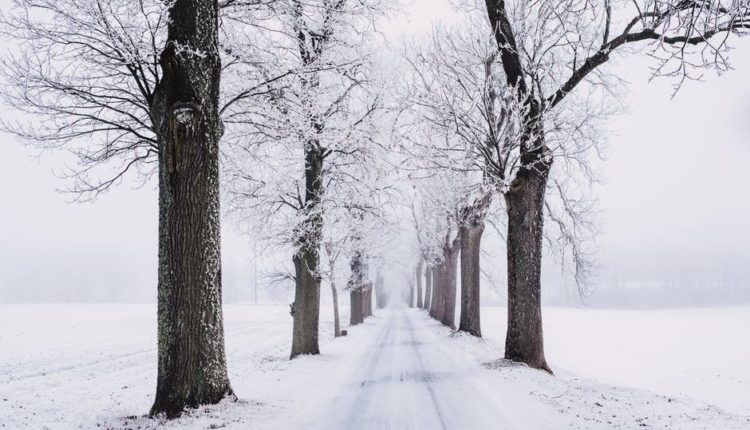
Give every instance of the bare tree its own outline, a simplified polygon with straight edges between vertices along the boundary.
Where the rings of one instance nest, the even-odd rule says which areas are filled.
[[[544,354],[541,308],[541,288],[540,279],[542,254],[544,202],[554,158],[554,141],[557,131],[551,118],[571,112],[575,105],[575,96],[597,87],[606,89],[611,82],[602,68],[615,53],[640,42],[657,61],[656,74],[678,77],[678,86],[696,70],[707,66],[722,70],[728,66],[726,53],[731,35],[745,35],[750,29],[750,3],[742,0],[669,1],[595,2],[572,0],[541,2],[508,2],[501,0],[486,0],[485,4],[507,85],[512,91],[521,114],[520,133],[517,144],[520,148],[519,167],[505,194],[508,222],[507,244],[508,252],[508,330],[506,340],[506,358],[525,363],[533,367],[549,370]],[[617,33],[614,28],[621,25],[623,29]]]
[[[159,360],[156,397],[151,415],[163,413],[170,417],[179,415],[184,408],[216,403],[232,393],[227,373],[224,345],[221,281],[219,171],[219,141],[223,132],[219,113],[221,64],[219,49],[217,3],[207,0],[181,0],[173,4],[169,10],[168,38],[160,59],[163,77],[155,91],[152,114],[160,148],[159,153],[159,257],[158,318]]]
[[[159,179],[158,354],[158,382],[152,414],[179,415],[184,408],[217,402],[232,392],[226,370],[223,330],[220,260],[219,140],[224,130],[221,119],[220,78],[222,70],[218,4],[210,1],[182,0],[175,2],[113,0],[77,1],[16,0],[9,15],[2,18],[2,32],[19,41],[20,49],[4,56],[2,71],[7,82],[2,91],[6,103],[28,115],[28,122],[2,122],[3,129],[42,149],[66,149],[74,155],[76,163],[66,175],[73,180],[69,188],[81,200],[91,199],[111,188],[133,170],[144,182],[157,171]]]
[[[375,135],[373,122],[380,105],[378,95],[371,89],[369,36],[373,19],[380,11],[377,1],[355,2],[344,0],[279,0],[274,3],[273,33],[266,42],[274,55],[265,76],[278,78],[263,90],[264,105],[238,104],[232,108],[231,122],[237,125],[234,146],[228,160],[229,202],[237,214],[265,234],[267,238],[293,254],[295,288],[293,336],[291,356],[319,353],[318,334],[321,277],[320,248],[327,222],[356,205],[351,199],[354,187],[349,185],[360,181],[360,169],[368,164],[373,154],[371,145]]]

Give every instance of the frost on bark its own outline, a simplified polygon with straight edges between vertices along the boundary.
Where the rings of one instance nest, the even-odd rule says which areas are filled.
[[[295,270],[295,298],[293,314],[293,331],[291,359],[304,354],[312,355],[319,354],[319,320],[321,280],[319,267],[323,217],[320,209],[323,190],[323,156],[322,151],[317,140],[305,143],[305,204],[304,219],[299,227],[298,250],[293,259]]]
[[[158,371],[156,397],[150,412],[151,416],[164,413],[169,418],[179,416],[185,408],[217,403],[232,392],[227,374],[224,344],[221,279],[219,185],[219,140],[223,132],[218,110],[221,67],[218,46],[218,32],[217,3],[206,0],[177,0],[171,8],[167,43],[160,60],[164,76],[157,88],[152,113],[159,143],[159,254],[158,277]]]

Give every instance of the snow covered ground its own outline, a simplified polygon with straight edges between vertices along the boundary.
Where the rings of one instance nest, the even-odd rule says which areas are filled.
[[[627,310],[551,308],[544,311],[545,348],[548,361],[555,370],[568,372],[610,384],[635,387],[673,396],[686,396],[717,405],[732,413],[750,415],[750,306],[729,307],[649,310],[641,311]],[[503,344],[507,317],[504,308],[483,308],[483,336]]]
[[[230,378],[240,400],[202,408],[170,423],[142,417],[151,404],[155,382],[155,308],[147,305],[0,305],[0,428],[19,429],[109,428],[114,429],[190,428],[271,429],[283,428],[336,429],[394,428],[403,429],[491,429],[625,428],[750,429],[750,379],[747,368],[739,365],[750,362],[750,345],[746,328],[750,326],[750,307],[637,312],[545,308],[545,327],[548,360],[557,373],[555,377],[496,359],[501,356],[505,314],[502,308],[483,308],[484,341],[453,334],[415,309],[391,309],[382,311],[344,338],[332,339],[329,307],[325,305],[321,329],[323,356],[287,360],[291,323],[286,306],[228,305],[225,311]]]

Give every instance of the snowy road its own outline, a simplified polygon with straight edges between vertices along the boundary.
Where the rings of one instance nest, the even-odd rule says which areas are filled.
[[[151,305],[0,305],[0,429],[203,430],[216,427],[228,430],[432,429],[600,429],[665,428],[722,430],[750,428],[750,416],[734,415],[702,401],[606,384],[556,368],[555,376],[504,361],[502,343],[491,337],[484,340],[452,332],[417,309],[384,309],[358,326],[349,327],[349,336],[333,339],[331,310],[324,306],[321,325],[321,355],[289,360],[291,321],[286,306],[229,305],[225,307],[227,350],[230,378],[240,400],[202,407],[170,422],[144,416],[153,400],[156,372],[155,308]],[[627,329],[648,315],[552,309],[548,311],[551,357],[567,354],[571,363],[597,364],[606,351],[629,344],[629,348],[615,357],[621,372],[636,372],[649,362],[630,362],[620,356],[644,344],[665,344],[663,333],[653,329],[638,331],[630,344],[617,335],[617,321],[628,321]],[[728,318],[728,310],[663,312],[654,315],[679,322],[704,321],[706,328],[724,327],[728,334],[747,326],[747,309],[739,309]],[[725,364],[701,373],[682,369],[702,386],[720,372],[732,375],[736,397],[743,399],[747,388],[744,367]],[[489,308],[484,310],[486,334],[498,334],[501,311]],[[697,330],[691,327],[696,347],[706,345],[723,330]],[[600,330],[616,337],[614,346],[593,336]],[[732,356],[741,362],[745,343],[737,343]],[[589,343],[561,335],[561,330],[579,334]],[[682,345],[666,356],[679,357],[676,352],[695,350]]]
[[[360,364],[352,367],[346,383],[334,397],[316,406],[320,411],[309,428],[322,430],[351,428],[364,429],[497,429],[528,428],[530,416],[519,426],[503,409],[508,406],[483,376],[486,370],[477,366],[475,360],[466,360],[451,341],[434,328],[436,323],[419,311],[398,308],[380,311],[374,340],[356,360]],[[512,415],[523,415],[517,408]]]

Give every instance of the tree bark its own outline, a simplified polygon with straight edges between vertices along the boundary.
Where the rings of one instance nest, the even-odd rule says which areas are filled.
[[[320,293],[320,279],[317,272],[318,254],[310,250],[302,249],[293,259],[296,277],[295,300],[293,314],[293,332],[292,349],[290,358],[294,358],[300,355],[311,354],[319,354],[318,332]]]
[[[364,308],[363,301],[363,294],[362,290],[350,290],[350,325],[352,326],[363,323],[364,319],[364,315],[363,312]]]
[[[292,359],[300,355],[314,355],[319,354],[319,321],[321,280],[319,271],[320,257],[320,247],[323,220],[320,205],[323,188],[323,159],[322,150],[317,141],[313,140],[305,144],[305,180],[306,184],[304,217],[299,227],[300,234],[297,253],[292,257],[295,269],[295,297],[293,319],[293,329],[292,350],[290,355]]]
[[[339,309],[338,298],[338,294],[334,279],[332,273],[331,280],[331,289],[333,302],[334,318],[334,337],[341,337],[341,330]]]
[[[433,295],[430,310],[430,316],[437,320],[441,320],[442,316],[442,291],[444,283],[443,280],[443,262],[440,262],[433,267]]]
[[[457,284],[457,273],[458,255],[460,250],[459,243],[459,236],[451,242],[446,241],[444,248],[444,260],[442,296],[442,306],[440,319],[443,324],[455,330],[455,319]]]
[[[348,284],[350,291],[350,325],[356,325],[364,322],[365,314],[365,274],[365,265],[363,259],[362,252],[356,249],[350,261],[350,278]],[[355,241],[360,241],[355,236]]]
[[[432,277],[432,268],[428,265],[425,270],[425,298],[423,304],[423,309],[430,311],[431,308],[432,296],[433,295],[432,286],[433,282]]]
[[[363,312],[365,317],[369,317],[372,316],[372,288],[373,287],[369,286],[364,289],[364,307]]]
[[[424,263],[421,258],[417,266],[416,273],[416,285],[417,283],[416,292],[416,307],[420,309],[423,308],[422,274],[423,270]]]
[[[428,309],[428,315],[433,318],[435,318],[436,299],[438,295],[438,283],[437,274],[439,262],[431,267],[432,288],[432,292],[430,302]]]
[[[505,195],[508,218],[507,251],[508,289],[508,325],[505,348],[505,359],[522,362],[532,367],[551,372],[544,356],[541,301],[541,273],[543,226],[543,206],[547,179],[551,163],[537,163],[535,168],[525,169],[519,172],[510,189]]]
[[[224,343],[221,279],[219,178],[219,141],[223,131],[218,110],[221,66],[218,44],[218,9],[215,1],[201,0],[178,0],[169,10],[168,39],[160,60],[164,75],[157,88],[152,108],[152,115],[159,142],[159,253],[158,276],[158,368],[156,396],[149,415],[165,414],[169,418],[179,416],[185,408],[216,403],[232,393],[227,373]]]
[[[461,226],[459,231],[461,251],[461,304],[459,330],[481,338],[480,309],[480,263],[481,241],[485,225],[482,221]]]

